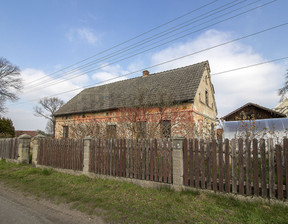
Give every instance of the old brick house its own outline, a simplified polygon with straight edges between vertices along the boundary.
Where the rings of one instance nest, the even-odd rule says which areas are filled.
[[[56,112],[55,117],[56,122],[55,129],[55,134],[56,138],[81,138],[88,135],[92,136],[113,137],[169,137],[177,135],[191,136],[196,133],[201,134],[207,124],[215,123],[216,119],[217,111],[214,95],[214,88],[211,82],[209,62],[205,61],[200,63],[172,70],[151,74],[148,71],[144,71],[142,76],[122,81],[86,89],[79,93]]]

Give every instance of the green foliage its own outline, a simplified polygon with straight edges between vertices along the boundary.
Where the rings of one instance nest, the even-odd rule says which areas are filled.
[[[0,119],[0,138],[7,138],[11,137],[10,138],[15,136],[15,130],[12,120],[8,118],[2,117]]]
[[[37,134],[39,134],[45,136],[46,136],[46,133],[44,131],[40,130],[36,130]]]

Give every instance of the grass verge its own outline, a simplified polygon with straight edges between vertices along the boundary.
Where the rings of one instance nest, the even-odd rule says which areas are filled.
[[[245,202],[234,199],[213,194],[195,192],[187,191],[177,192],[167,189],[148,189],[139,187],[130,183],[121,182],[102,179],[91,179],[85,176],[76,176],[60,173],[47,168],[43,170],[26,165],[19,165],[6,162],[0,159],[0,182],[6,185],[39,197],[49,199],[57,203],[71,203],[71,207],[90,214],[102,215],[107,222],[120,223],[234,223],[288,223],[287,219],[288,207],[284,207],[279,205],[273,205],[257,202]]]

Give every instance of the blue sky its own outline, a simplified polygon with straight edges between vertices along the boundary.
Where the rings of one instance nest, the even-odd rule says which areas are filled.
[[[101,1],[51,0],[2,0],[0,10],[0,42],[1,56],[20,67],[25,84],[20,100],[15,103],[7,103],[8,111],[4,116],[11,117],[17,130],[33,130],[38,129],[45,130],[46,120],[33,116],[33,108],[41,97],[50,96],[74,89],[78,90],[56,95],[66,102],[86,86],[135,71],[142,70],[147,67],[199,51],[272,27],[288,22],[287,13],[288,1],[282,0],[275,1],[265,0],[238,0],[234,1],[222,0],[215,1],[209,0],[200,1],[182,0],[144,0]],[[288,59],[250,68],[212,76],[212,81],[215,87],[218,116],[221,117],[248,102],[253,102],[269,108],[275,107],[279,100],[276,90],[282,86],[288,63]],[[189,57],[149,69],[151,73],[193,64],[209,59],[211,74],[288,56],[288,47],[287,42],[288,24],[281,27],[210,50],[195,54]],[[119,54],[113,58],[101,58],[109,54],[145,39],[164,31],[173,27],[179,28],[170,34],[179,39],[163,44],[171,39],[154,39],[158,44],[152,45],[153,41],[149,42],[150,46],[141,50],[136,48],[134,52],[139,52],[149,48],[153,49],[122,61],[127,56]],[[84,62],[87,63],[98,58],[98,63],[91,65],[88,70],[82,70],[78,67],[83,63],[57,73],[57,71],[94,55],[98,55]],[[179,17],[180,18],[164,26],[158,28],[129,42],[102,54],[96,54]],[[141,75],[141,71],[132,75],[113,80],[115,81]],[[74,73],[64,74],[73,68],[77,68]],[[245,13],[232,19],[228,18],[240,13]],[[188,20],[191,24],[180,29]],[[228,20],[215,24],[224,19]],[[164,44],[158,48],[154,46]],[[77,77],[68,79],[72,75]]]

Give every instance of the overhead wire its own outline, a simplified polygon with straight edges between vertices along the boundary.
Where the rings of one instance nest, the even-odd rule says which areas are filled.
[[[153,40],[147,41],[145,42],[143,41],[148,40],[152,38],[155,39],[154,37],[168,31],[173,28],[178,27],[176,26],[173,27],[154,35],[151,37],[145,38],[144,40],[138,41],[138,42],[128,46],[129,47],[127,50],[127,47],[121,49],[115,52],[110,53],[110,54],[97,59],[80,66],[73,69],[69,71],[63,72],[65,73],[60,74],[62,79],[72,73],[79,72],[80,69],[83,69],[100,62],[110,58],[114,56],[116,56],[129,50],[134,48],[135,47],[140,46]],[[31,88],[35,87],[39,87],[39,85],[47,85],[47,82],[57,82],[57,80],[48,80],[52,77],[50,76],[49,76],[45,78],[47,81],[43,80],[45,81],[41,83],[37,83],[31,86],[27,86],[30,90],[31,93]],[[235,5],[239,4],[239,0],[235,0],[231,2],[208,12],[209,13],[226,6],[227,5],[229,5],[235,2],[237,2],[238,3],[233,5]],[[199,17],[193,17],[195,18],[189,20],[181,24],[185,24],[185,23],[190,21],[190,20],[194,20],[198,18]],[[207,13],[205,13],[201,15],[199,16],[206,16],[207,18]],[[247,1],[248,0],[244,0],[240,3]],[[145,43],[140,44],[138,44],[142,42],[143,42]],[[75,76],[74,74],[73,78]],[[259,1],[261,0],[257,0]]]
[[[54,74],[58,73],[74,66],[82,63],[90,59],[109,51],[125,44],[134,40],[151,32],[165,26],[178,20],[201,9],[213,4],[220,0],[215,0],[206,4],[181,15],[171,20],[146,31],[131,38],[127,40],[113,46],[109,48],[95,54],[91,56],[77,62],[71,65],[65,67],[61,69],[49,74],[50,76]],[[43,77],[33,81],[34,82],[39,81],[37,80],[43,79]]]
[[[164,45],[171,42],[179,39],[196,32],[203,30],[220,23],[236,17],[244,14],[251,11],[264,6],[268,4],[270,4],[277,0],[273,0],[273,1],[268,2],[259,6],[252,8],[246,11],[217,22],[205,27],[189,33],[179,37],[175,38],[172,40],[168,41],[156,46],[137,53],[129,56],[127,57],[121,58],[118,60],[111,62],[113,63],[108,63],[99,67],[88,70],[81,71],[83,72],[79,74],[76,74],[67,79],[59,80],[53,80],[54,82],[52,85],[67,81],[68,80],[75,78],[87,73],[101,69],[108,66],[135,56],[148,51]],[[260,0],[256,0],[258,1],[255,1],[238,9],[233,10],[232,12],[241,9],[255,3],[259,1]],[[224,17],[222,16],[226,15],[231,12],[229,12],[222,15],[215,17],[217,18]],[[212,19],[208,21],[209,22],[215,20],[215,18]],[[156,42],[153,44],[163,41],[163,40],[161,40]],[[205,22],[199,25],[202,25],[206,23],[207,23],[207,20],[206,22]],[[175,33],[174,35],[173,35],[167,38],[171,38],[173,36],[175,36]],[[143,48],[137,49],[140,50],[146,47],[141,47]],[[127,54],[123,56],[130,55],[128,54]],[[194,25],[193,29],[195,27]],[[164,40],[166,39],[167,39],[166,37]],[[177,35],[180,33],[176,34]]]
[[[100,62],[118,55],[126,52],[134,48],[150,42],[161,37],[173,32],[173,31],[168,32],[169,30],[174,29],[174,31],[179,30],[179,29],[191,24],[209,17],[213,15],[214,14],[207,16],[207,13],[205,13],[199,16],[200,17],[204,17],[201,19],[197,19],[198,17],[196,17],[190,20],[188,22],[192,20],[197,20],[180,28],[179,27],[175,26],[157,34],[140,41],[129,46],[127,46],[131,48],[124,48],[105,56],[91,62],[85,64],[79,67],[69,71],[63,73],[61,78],[63,78],[68,75],[74,72],[79,72],[80,69],[86,68],[91,65],[93,65]],[[227,9],[244,2],[248,0],[244,0],[240,2],[236,0],[237,3],[231,6],[230,6],[218,11],[217,13]],[[145,48],[151,46],[149,45],[133,51],[128,54],[124,55],[128,55],[133,52],[137,52],[137,51]],[[85,69],[81,74],[72,76],[71,79],[85,74]],[[154,43],[155,44],[172,37],[176,36],[174,35],[168,37]],[[234,1],[217,8],[218,9],[219,9],[236,1]],[[262,0],[258,0],[245,6],[246,7],[257,2],[261,1]],[[45,82],[40,84],[40,85],[47,84],[47,82]],[[215,18],[212,19],[208,21],[208,22],[213,21]],[[215,9],[210,11],[208,12],[211,12],[217,10]],[[39,87],[38,83],[34,86]],[[206,24],[207,22],[206,22],[201,24],[200,25]],[[53,80],[49,82],[56,81],[57,83],[57,80]],[[181,32],[177,34],[178,35],[182,33],[183,32]],[[181,23],[184,24],[188,21]],[[100,70],[103,67],[99,67]],[[218,17],[225,16],[223,15],[222,15]],[[196,25],[192,28],[197,27]],[[166,34],[162,33],[166,32]],[[236,9],[237,10],[232,10],[234,11],[238,10]],[[186,32],[187,30],[183,31]],[[243,8],[245,7],[240,7]]]
[[[223,46],[228,44],[254,36],[266,32],[282,27],[288,25],[288,21],[287,23],[280,24],[260,31],[231,40],[217,45],[188,54],[184,55],[183,56],[168,60],[154,65],[143,68],[139,70],[121,75],[104,81],[98,82],[81,87],[51,95],[48,97],[52,97],[57,96],[71,92],[77,91],[82,89],[101,84],[106,82],[106,83],[132,74],[137,73],[141,71],[146,70],[163,65],[169,63],[188,57],[197,54],[210,50]],[[36,101],[40,99],[38,98],[36,99],[30,100],[26,102],[18,103],[15,104],[21,104]],[[273,61],[286,59],[288,57],[283,57],[283,58],[272,60]],[[259,65],[262,64],[267,63],[269,62],[262,62],[264,63],[259,63]],[[224,71],[227,72],[229,71]]]

